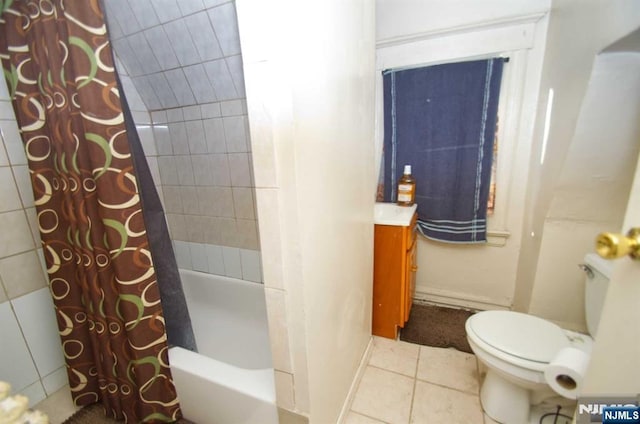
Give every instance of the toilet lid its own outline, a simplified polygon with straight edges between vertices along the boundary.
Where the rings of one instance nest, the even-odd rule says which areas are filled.
[[[494,348],[516,357],[535,362],[548,363],[553,359],[560,349],[569,346],[569,341],[564,332],[559,326],[538,317],[511,311],[485,311],[473,315],[469,320],[470,328],[480,340]]]

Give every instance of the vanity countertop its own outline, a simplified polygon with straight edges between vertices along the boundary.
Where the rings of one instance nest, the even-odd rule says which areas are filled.
[[[382,225],[403,226],[409,226],[412,218],[417,208],[416,204],[409,206],[400,206],[394,203],[384,203],[378,202],[375,203],[374,216],[374,224]]]

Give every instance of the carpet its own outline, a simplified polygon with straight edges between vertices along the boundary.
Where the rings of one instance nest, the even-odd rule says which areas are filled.
[[[121,424],[122,422],[109,417],[105,416],[104,409],[100,403],[93,403],[95,404],[88,405],[79,410],[61,424]],[[174,423],[181,424],[195,424],[190,421],[184,419],[180,419]]]
[[[451,347],[464,352],[472,353],[471,349],[466,339],[465,324],[466,319],[474,313],[468,310],[448,308],[432,305],[414,303],[412,306],[409,320],[401,330],[400,335],[400,340],[413,343],[429,346],[446,348]]]

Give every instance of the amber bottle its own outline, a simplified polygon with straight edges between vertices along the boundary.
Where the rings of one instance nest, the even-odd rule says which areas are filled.
[[[397,196],[397,204],[401,206],[412,206],[415,202],[415,194],[416,184],[415,180],[411,174],[411,165],[405,165],[403,175],[400,179],[398,183]]]

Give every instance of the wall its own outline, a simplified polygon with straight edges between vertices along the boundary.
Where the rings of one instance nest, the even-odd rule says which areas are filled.
[[[450,245],[418,237],[418,269],[416,283],[417,298],[451,305],[483,309],[510,308],[513,302],[516,283],[517,268],[525,216],[525,198],[528,179],[531,153],[534,144],[533,127],[537,109],[540,77],[544,50],[549,2],[523,0],[515,2],[506,0],[480,4],[476,2],[459,0],[454,2],[377,0],[377,73],[389,67],[400,67],[468,60],[485,57],[508,56],[510,60],[505,66],[501,96],[499,149],[496,215],[489,219],[490,245]],[[377,152],[382,140],[382,100],[378,94]],[[379,76],[378,93],[382,92]]]
[[[279,406],[309,416],[311,423],[336,422],[371,335],[372,258],[374,189],[375,183],[373,152],[374,108],[374,11],[372,2],[359,0],[299,2],[285,0],[266,3],[258,0],[239,0],[237,4],[244,63],[264,270]]]
[[[136,114],[136,122],[145,146],[146,157],[157,166],[156,182],[160,189],[179,267],[254,281],[262,281],[253,179],[241,56],[234,3],[229,1],[186,2],[152,0],[138,2],[106,1],[110,34],[114,50],[120,61],[119,71],[127,94],[137,92],[144,111],[151,111],[151,120],[142,114]]]
[[[599,140],[595,151],[589,133],[600,131],[596,119],[577,129],[578,117],[586,95],[595,55],[607,46],[640,26],[640,4],[633,1],[606,2],[595,0],[586,1],[554,0],[547,40],[540,93],[547,93],[550,88],[555,90],[553,111],[544,163],[540,164],[540,144],[531,159],[531,178],[527,189],[529,196],[523,234],[533,234],[533,237],[523,237],[522,250],[519,260],[514,304],[517,309],[528,310],[575,327],[584,327],[580,305],[582,301],[582,287],[578,281],[582,277],[573,267],[585,253],[593,249],[593,240],[598,231],[618,221],[623,210],[620,206],[620,198],[628,187],[616,191],[614,182],[600,181],[597,192],[589,192],[600,171],[593,171],[588,185],[575,184],[585,154],[624,157],[622,150],[616,155],[605,140]],[[608,191],[618,197],[612,209],[608,209],[601,200],[603,191]],[[536,124],[536,139],[541,141],[544,130],[544,111],[540,112]],[[566,206],[579,201],[585,208],[580,212]],[[587,212],[586,207],[598,205],[593,215]],[[565,305],[566,299],[572,299],[572,308]],[[619,224],[608,229],[614,231],[619,229]],[[594,215],[599,208],[603,211],[601,215]],[[546,103],[546,98],[540,105],[541,111]],[[555,240],[564,240],[560,246]]]
[[[21,393],[28,397],[32,406],[68,383],[56,322],[54,309],[47,283],[45,266],[42,253],[27,161],[4,80],[0,85],[0,129],[1,133],[0,160],[0,338],[2,346],[0,350],[0,380],[7,381],[11,384],[14,393]]]

